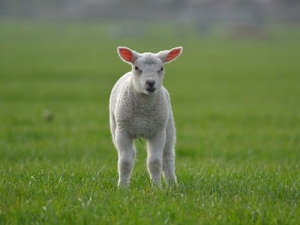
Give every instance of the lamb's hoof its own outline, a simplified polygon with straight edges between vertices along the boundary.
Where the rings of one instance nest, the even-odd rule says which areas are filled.
[[[129,188],[129,182],[127,181],[119,181],[118,184],[118,188],[121,188],[119,189],[124,188]]]
[[[161,182],[155,182],[151,180],[152,187],[161,188],[162,188]]]
[[[170,180],[166,180],[166,182],[165,182],[167,187],[169,188],[173,188],[178,187],[178,183],[177,183],[176,179],[172,179]]]

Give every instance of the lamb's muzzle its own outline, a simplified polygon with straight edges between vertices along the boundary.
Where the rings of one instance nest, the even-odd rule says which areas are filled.
[[[146,90],[150,92],[154,92],[156,90],[155,85],[156,82],[153,80],[146,80]]]

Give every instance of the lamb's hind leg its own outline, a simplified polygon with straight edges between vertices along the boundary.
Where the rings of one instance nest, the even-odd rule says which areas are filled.
[[[110,110],[110,129],[112,137],[113,144],[115,145],[116,148],[115,134],[116,128],[116,124],[114,115]]]
[[[119,175],[118,186],[129,186],[129,182],[132,171],[132,170],[134,163],[136,151],[133,143],[133,139],[125,132],[118,131],[118,129],[117,128],[115,135],[116,146],[118,151],[118,171]]]
[[[177,181],[175,173],[175,150],[174,150],[176,138],[176,133],[173,119],[170,119],[168,125],[167,124],[166,137],[166,141],[163,153],[163,162],[162,169],[163,175],[165,180],[168,185],[176,185]]]

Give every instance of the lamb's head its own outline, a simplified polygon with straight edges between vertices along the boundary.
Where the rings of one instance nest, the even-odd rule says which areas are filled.
[[[161,51],[157,53],[139,53],[126,47],[118,47],[118,53],[121,59],[127,63],[132,64],[132,76],[134,87],[137,92],[142,93],[147,95],[151,95],[155,94],[161,90],[164,74],[164,64],[172,61],[176,59],[180,55],[182,51],[182,47],[174,48],[170,50]]]

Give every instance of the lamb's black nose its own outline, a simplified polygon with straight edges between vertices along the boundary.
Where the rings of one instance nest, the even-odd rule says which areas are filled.
[[[146,82],[147,86],[148,84],[150,88],[154,88],[152,87],[154,86],[156,82],[153,80],[147,80]]]

